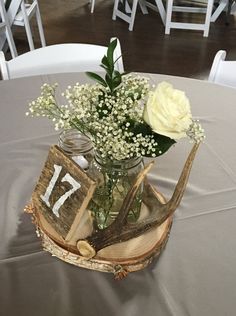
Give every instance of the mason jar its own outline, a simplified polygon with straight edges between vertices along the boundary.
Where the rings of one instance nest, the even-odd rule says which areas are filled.
[[[86,136],[75,129],[68,129],[70,130],[65,130],[60,134],[59,139],[59,144],[60,148],[76,162],[80,167],[86,171],[88,171],[90,167],[93,160],[94,155],[93,146],[91,140]]]
[[[95,229],[103,229],[109,226],[114,221],[118,214],[125,198],[135,179],[144,166],[142,157],[137,157],[125,160],[109,160],[103,159],[98,155],[96,153],[88,174],[96,181],[97,186],[89,205],[89,209],[92,213],[94,218]],[[138,191],[133,204],[127,218],[129,222],[136,222],[138,219],[140,214],[142,199],[143,186],[141,185]]]

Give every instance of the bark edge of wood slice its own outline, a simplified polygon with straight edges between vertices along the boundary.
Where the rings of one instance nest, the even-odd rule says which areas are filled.
[[[43,221],[38,218],[37,222],[42,240],[43,248],[54,256],[66,262],[80,267],[103,272],[113,273],[116,279],[121,279],[131,272],[134,272],[145,268],[160,254],[167,242],[172,223],[172,216],[170,216],[164,223],[141,235],[124,242],[114,244],[100,250],[94,258],[88,259],[80,255],[76,247],[67,244],[61,239],[55,238],[55,236],[49,228],[46,222]],[[161,202],[165,203],[165,198],[158,191],[159,199]],[[37,216],[37,211],[35,215]]]

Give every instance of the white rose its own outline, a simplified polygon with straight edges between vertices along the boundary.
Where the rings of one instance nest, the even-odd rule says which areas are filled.
[[[159,134],[164,135],[173,139],[179,139],[186,136],[186,132],[188,129],[192,121],[192,118],[189,101],[184,92],[176,89],[174,89],[172,85],[166,82],[161,82],[157,87],[155,91],[150,93],[149,97],[144,109],[144,119],[147,124],[151,127],[153,131]]]

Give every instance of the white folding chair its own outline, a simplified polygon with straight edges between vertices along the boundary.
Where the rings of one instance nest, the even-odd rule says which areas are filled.
[[[95,0],[90,0],[91,6],[91,13],[95,12],[94,11],[95,4]]]
[[[129,5],[129,4],[127,0],[115,0],[114,3],[112,19],[114,20],[118,17],[123,20],[129,24],[129,31],[132,31],[133,29],[136,12],[137,7],[138,3],[138,0],[133,0],[132,7],[132,9]],[[122,9],[121,7],[122,5]]]
[[[33,38],[30,26],[30,19],[35,15],[39,31],[40,38],[42,47],[43,46],[45,46],[45,39],[42,24],[41,17],[37,0],[33,0],[32,4],[25,1],[27,0],[11,0],[10,6],[9,7],[7,11],[7,15],[10,28],[13,25],[20,26],[24,26],[26,30],[27,39],[29,44],[30,50],[33,50],[34,48]],[[4,45],[6,40],[6,36],[1,36],[0,39],[0,50],[2,49]]]
[[[214,10],[211,17],[211,22],[215,22],[224,10],[225,12],[226,10],[226,14],[225,18],[226,24],[229,24],[229,17],[232,10],[232,14],[235,14],[233,13],[235,6],[235,0],[220,0],[217,6]]]
[[[165,23],[165,34],[170,34],[170,29],[173,28],[178,29],[182,29],[199,30],[203,31],[203,36],[206,37],[208,36],[209,32],[211,17],[213,5],[214,0],[207,0],[207,4],[206,7],[200,7],[195,5],[189,6],[174,5],[174,0],[167,0],[166,25]],[[205,19],[204,23],[198,23],[180,22],[176,22],[172,20],[172,13],[174,12],[182,12],[197,13],[201,13],[205,14]],[[194,0],[192,2],[194,5]]]
[[[34,0],[30,3],[26,2],[26,0],[22,0],[20,5],[20,9],[16,15],[13,21],[13,25],[26,27],[25,28],[27,37],[30,49],[30,50],[34,50],[34,46],[32,33],[30,25],[30,21],[33,16],[37,17],[36,18],[40,38],[42,47],[46,46],[44,33],[42,23],[39,7],[38,2],[37,0]]]
[[[17,56],[18,55],[17,52],[12,34],[11,29],[8,18],[5,8],[5,4],[4,0],[0,0],[0,32],[4,34],[5,34],[7,41],[12,57],[13,58]]]
[[[106,54],[107,48],[108,47],[90,44],[58,44],[39,48],[21,55],[9,61],[6,61],[3,52],[0,52],[0,69],[4,80],[22,77],[37,75],[71,72],[98,71],[102,71],[100,65],[102,57]],[[123,61],[121,55],[121,50],[119,40],[117,46],[114,52],[114,58],[118,60],[116,64],[116,69],[121,72],[124,72]]]
[[[220,0],[218,4],[218,5],[214,11],[213,13],[212,11],[211,22],[215,22],[222,12],[227,8],[229,1],[230,0]]]
[[[160,14],[163,24],[165,24],[165,19],[166,15],[162,0],[154,0],[155,4],[148,2],[150,1],[142,0],[132,0],[132,6],[130,6],[128,0],[115,0],[114,3],[112,19],[114,20],[118,17],[123,20],[129,24],[129,31],[132,31],[133,29],[136,13],[138,3],[143,14],[148,14],[148,12],[147,7],[148,7],[156,11]]]
[[[210,72],[208,80],[209,82],[213,82],[219,84],[229,86],[235,88],[236,88],[236,61],[227,61],[225,60],[226,56],[226,51],[222,50],[221,50],[216,53]]]

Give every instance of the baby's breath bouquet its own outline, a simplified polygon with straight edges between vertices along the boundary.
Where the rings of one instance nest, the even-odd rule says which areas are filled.
[[[105,71],[105,78],[91,72],[86,73],[97,83],[93,84],[82,84],[76,83],[73,87],[69,86],[63,95],[67,100],[67,105],[59,105],[56,100],[56,85],[43,84],[41,94],[35,101],[30,103],[27,115],[49,117],[55,124],[56,130],[75,129],[91,139],[96,154],[93,165],[89,172],[91,176],[96,178],[98,185],[90,206],[95,215],[99,228],[103,228],[110,224],[118,212],[124,198],[142,164],[142,157],[156,157],[165,153],[178,139],[188,136],[195,141],[201,141],[204,136],[203,131],[199,123],[192,118],[189,102],[184,92],[175,89],[168,82],[161,82],[153,92],[147,78],[141,76],[121,73],[115,69],[114,51],[118,40],[113,40],[108,47],[107,53],[101,61],[101,66]],[[141,190],[130,215],[131,220],[137,220],[141,202]]]

